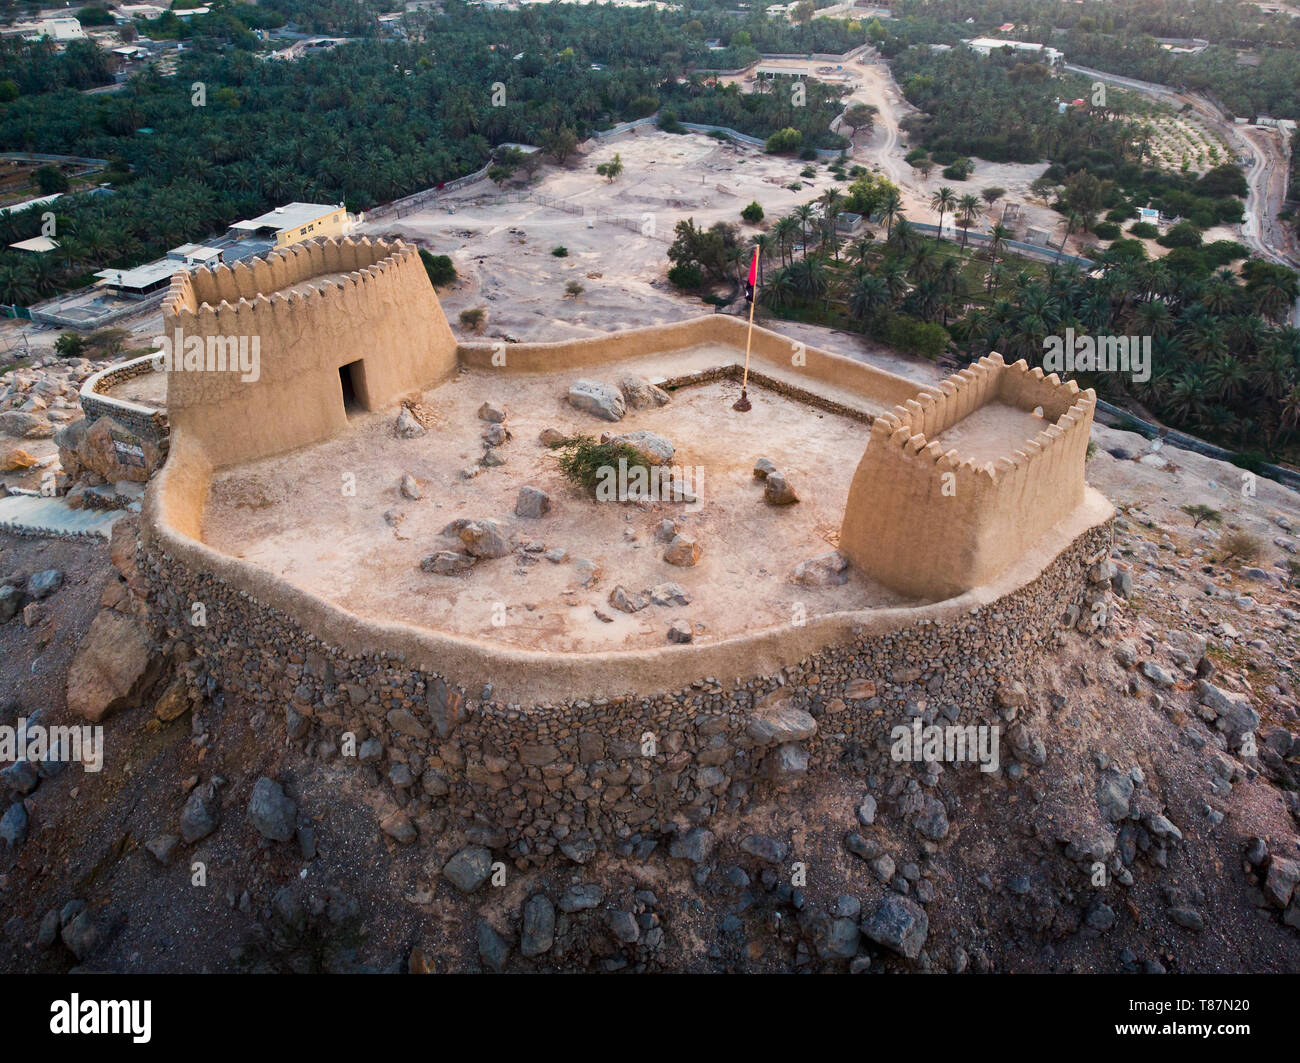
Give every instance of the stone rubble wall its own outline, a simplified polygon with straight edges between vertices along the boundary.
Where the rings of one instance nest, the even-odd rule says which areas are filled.
[[[578,688],[562,699],[511,705],[455,675],[411,666],[397,650],[359,651],[356,646],[321,641],[288,615],[224,581],[155,551],[140,550],[155,620],[171,637],[186,642],[210,675],[253,707],[280,716],[291,739],[309,741],[321,755],[336,755],[345,735],[389,779],[390,814],[407,817],[420,831],[433,830],[446,810],[504,837],[516,857],[544,856],[568,838],[608,844],[637,835],[675,832],[720,810],[742,808],[757,787],[788,787],[808,772],[827,770],[847,757],[886,768],[890,729],[919,714],[926,722],[997,725],[1008,718],[997,693],[1021,675],[1035,656],[1052,646],[1067,623],[1087,632],[1105,624],[1112,522],[1108,519],[1084,531],[1035,578],[1001,597],[954,616],[877,632],[859,628],[846,641],[822,647],[777,672],[749,674],[727,683],[703,675],[669,690],[590,699]],[[204,602],[207,626],[191,624],[193,602]]]
[[[165,454],[169,436],[169,426],[166,412],[110,395],[111,389],[131,379],[158,370],[156,356],[144,355],[111,366],[91,376],[82,387],[79,398],[83,413],[89,422],[107,416],[136,434],[156,444],[161,452]]]

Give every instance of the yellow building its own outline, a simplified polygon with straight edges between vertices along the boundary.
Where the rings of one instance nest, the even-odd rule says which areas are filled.
[[[234,223],[231,227],[232,234],[242,237],[256,236],[274,240],[273,247],[285,247],[303,240],[325,237],[341,237],[350,233],[357,223],[357,218],[349,213],[342,204],[333,205],[294,202],[275,209],[255,218]]]

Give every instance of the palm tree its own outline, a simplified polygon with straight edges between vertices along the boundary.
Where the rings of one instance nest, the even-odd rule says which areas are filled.
[[[759,284],[763,283],[765,267],[765,261],[771,254],[775,246],[775,241],[772,235],[767,233],[760,233],[751,238],[751,246],[758,248]]]
[[[880,216],[885,219],[887,226],[887,236],[892,235],[894,223],[903,217],[903,207],[900,193],[897,189],[891,186],[886,195],[884,201],[879,210]]]
[[[794,209],[793,214],[799,225],[803,246],[803,257],[806,261],[808,254],[808,228],[815,219],[815,211],[812,203],[806,203],[798,206]]]
[[[998,222],[991,227],[989,245],[990,255],[990,267],[988,275],[987,292],[992,293],[994,286],[996,265],[998,256],[1005,248],[1007,243],[1012,237],[1012,231]]]
[[[984,214],[984,206],[976,195],[967,192],[959,198],[957,205],[959,216],[959,222],[962,228],[962,247],[966,248],[969,227]]]
[[[945,213],[955,210],[958,200],[955,192],[949,186],[943,186],[931,196],[931,208],[937,210],[939,215],[938,232],[938,240],[943,240],[942,230]]]
[[[892,296],[888,285],[882,277],[869,274],[859,279],[848,300],[849,309],[854,318],[860,322],[864,322],[890,305]]]
[[[779,248],[782,265],[786,264],[787,255],[791,255],[796,233],[799,228],[799,222],[797,218],[788,215],[779,219],[772,227],[771,232]]]

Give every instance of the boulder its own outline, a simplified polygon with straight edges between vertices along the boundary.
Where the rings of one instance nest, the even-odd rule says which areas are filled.
[[[626,613],[635,613],[647,607],[650,603],[649,598],[643,594],[629,592],[620,584],[612,590],[608,598],[609,604],[614,608]]]
[[[403,407],[395,425],[395,431],[398,438],[409,439],[424,435],[426,431],[408,407]]]
[[[650,431],[641,430],[634,432],[612,436],[609,441],[631,447],[646,461],[652,465],[669,464],[675,453],[675,447],[670,441]]]
[[[873,912],[861,922],[861,931],[866,937],[880,945],[910,960],[916,959],[924,946],[928,931],[928,917],[923,908],[909,899],[898,894],[890,893],[884,898]]]
[[[421,570],[429,573],[450,576],[465,575],[475,564],[476,559],[470,554],[447,550],[434,553],[425,557],[420,564]]]
[[[421,496],[420,488],[415,477],[409,473],[403,475],[400,482],[400,493],[402,497],[411,500],[419,500]]]
[[[73,713],[93,723],[99,722],[109,713],[128,704],[144,686],[150,670],[150,643],[145,633],[134,620],[118,612],[102,608],[93,621],[74,658],[67,675],[67,705]]]
[[[786,688],[780,688],[756,703],[752,718],[746,729],[746,735],[758,745],[764,746],[802,741],[812,737],[819,730],[816,721],[808,712],[794,705],[794,695]]]
[[[467,894],[472,893],[481,887],[491,874],[492,861],[490,849],[479,846],[472,846],[461,850],[452,857],[443,868],[442,875],[461,892]]]
[[[626,411],[626,404],[621,392],[609,384],[586,379],[578,379],[571,384],[567,396],[567,400],[571,406],[607,421],[616,422],[622,419]]]
[[[55,429],[46,418],[33,413],[10,410],[0,414],[0,435],[21,439],[39,439],[52,437]]]
[[[656,585],[649,592],[650,600],[653,604],[663,606],[683,606],[691,604],[691,597],[680,585],[674,582],[667,582]]]
[[[505,421],[507,414],[505,407],[500,404],[485,401],[480,407],[477,412],[478,418],[490,423],[500,423]]]
[[[460,528],[459,535],[467,553],[479,558],[493,559],[505,556],[511,551],[506,532],[497,522],[490,520],[470,521]]]
[[[36,600],[41,600],[56,592],[63,584],[63,573],[55,568],[38,572],[29,577],[26,589],[27,595]]]
[[[529,957],[541,955],[550,950],[554,942],[554,935],[556,915],[554,906],[547,896],[539,893],[530,897],[523,906],[520,951],[522,955]]]
[[[809,586],[842,585],[848,581],[848,560],[836,550],[801,562],[795,566],[792,575],[794,582]]]
[[[670,624],[667,635],[668,641],[677,644],[687,644],[693,642],[693,625],[687,620],[676,620]]]
[[[622,393],[627,407],[634,409],[643,409],[659,407],[667,404],[671,399],[669,393],[638,374],[626,372],[618,376],[618,386]]]
[[[282,785],[263,775],[255,783],[251,794],[247,811],[248,820],[263,837],[277,841],[290,841],[296,830],[297,805],[285,794]]]
[[[13,446],[0,450],[0,473],[6,473],[20,471],[36,466],[39,462],[31,454],[19,447]]]
[[[87,427],[75,451],[75,464],[79,474],[88,471],[95,473],[106,483],[116,483],[122,481],[145,483],[151,475],[162,463],[164,455],[156,443],[138,434],[110,417],[100,417]]]
[[[770,472],[765,479],[764,500],[771,505],[788,505],[796,503],[799,499],[793,488],[789,484],[784,475],[778,472]]]
[[[664,553],[663,560],[668,563],[680,567],[691,567],[697,564],[701,555],[701,551],[698,540],[678,533],[669,544]]]
[[[760,457],[754,465],[753,474],[755,478],[764,480],[771,474],[777,471],[775,463],[768,458],[764,457]]]
[[[519,490],[515,510],[517,516],[527,518],[539,518],[549,512],[551,507],[551,501],[547,493],[538,488],[526,485]]]

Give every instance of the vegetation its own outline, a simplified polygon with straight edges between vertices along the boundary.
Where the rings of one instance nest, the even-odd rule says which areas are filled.
[[[1182,511],[1193,518],[1193,528],[1199,528],[1202,523],[1219,524],[1222,520],[1221,512],[1207,505],[1201,504],[1189,504],[1181,507]]]
[[[559,466],[561,473],[571,482],[594,498],[599,484],[610,475],[609,470],[618,470],[620,461],[625,462],[628,469],[638,466],[649,471],[654,465],[639,451],[629,444],[616,442],[600,443],[587,435],[576,435],[551,444],[551,449],[560,451]]]
[[[432,284],[436,287],[442,287],[452,283],[457,279],[457,273],[450,257],[446,255],[434,255],[423,249],[419,250],[420,257]]]
[[[1227,530],[1219,537],[1219,545],[1224,553],[1224,560],[1238,560],[1249,563],[1258,559],[1263,549],[1262,542],[1258,537],[1243,530]]]

